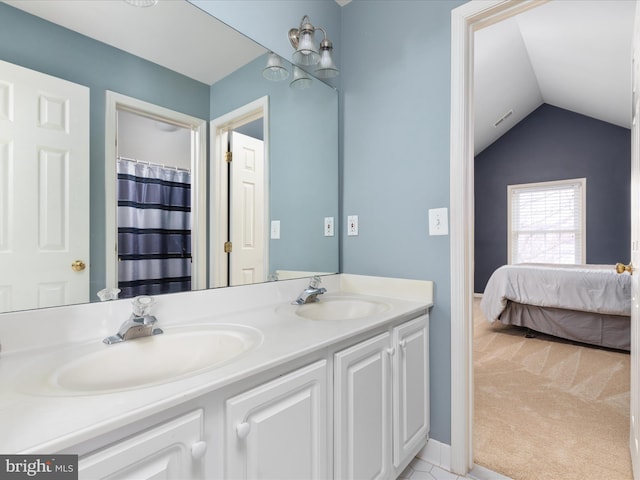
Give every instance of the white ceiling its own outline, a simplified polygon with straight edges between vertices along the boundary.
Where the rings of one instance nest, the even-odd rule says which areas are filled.
[[[122,0],[4,0],[7,4],[158,64],[206,84],[210,85],[266,52],[264,48],[193,5],[183,0],[161,0],[153,7],[144,8],[134,7]]]
[[[631,50],[636,0],[552,0],[543,5],[479,31],[475,35],[475,92],[475,152],[478,154],[543,103],[552,105],[630,129],[631,113]],[[509,111],[514,112],[495,128],[494,123]]]

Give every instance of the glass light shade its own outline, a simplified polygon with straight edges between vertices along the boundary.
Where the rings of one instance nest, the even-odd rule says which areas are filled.
[[[308,30],[303,30],[299,40],[298,47],[293,55],[293,59],[297,64],[307,66],[317,64],[320,58],[317,48],[315,45],[312,31]]]
[[[315,69],[315,73],[318,77],[323,78],[332,78],[338,75],[339,72],[335,64],[331,55],[331,48],[321,48],[320,61],[316,70]]]
[[[155,6],[158,2],[158,0],[125,0],[125,2],[133,6],[138,7],[144,7],[142,8]]]
[[[312,83],[312,79],[307,75],[305,71],[295,65],[293,68],[293,78],[290,84],[291,88],[302,90],[310,87]]]
[[[282,64],[281,58],[275,53],[271,52],[268,57],[267,64],[262,73],[265,78],[271,81],[278,81],[285,80],[289,75],[288,71]]]

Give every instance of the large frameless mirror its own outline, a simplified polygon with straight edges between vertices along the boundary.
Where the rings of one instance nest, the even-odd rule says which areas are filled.
[[[97,293],[109,287],[144,284],[145,276],[122,280],[121,265],[146,253],[131,246],[145,242],[125,237],[140,227],[131,224],[118,227],[119,201],[124,202],[116,184],[133,171],[163,167],[179,174],[166,182],[179,184],[189,172],[188,204],[192,214],[187,228],[157,227],[153,229],[188,232],[170,258],[181,257],[185,268],[174,275],[182,284],[177,288],[154,287],[153,294],[189,289],[234,285],[338,271],[338,236],[324,229],[329,219],[338,220],[338,110],[336,90],[312,77],[303,89],[293,88],[293,66],[283,62],[292,74],[282,82],[270,81],[262,74],[270,55],[267,50],[186,1],[159,2],[152,8],[137,8],[121,0],[36,0],[0,2],[0,40],[2,121],[13,122],[8,106],[24,111],[10,96],[20,88],[23,71],[5,79],[5,65],[15,66],[41,78],[77,85],[79,100],[68,103],[63,89],[59,95],[51,86],[35,84],[33,109],[49,118],[44,124],[47,136],[59,126],[62,131],[83,129],[86,142],[76,149],[57,144],[38,149],[49,137],[33,146],[29,156],[20,157],[21,130],[5,128],[0,136],[0,261],[0,312],[97,301]],[[230,149],[246,165],[261,161],[262,176],[252,185],[241,178],[224,159]],[[164,157],[171,147],[157,148],[169,137],[180,137],[184,154],[176,155],[175,161]],[[262,144],[262,159],[246,153],[245,136]],[[27,212],[20,185],[32,185],[33,208]],[[36,165],[21,178],[12,177],[27,157]],[[77,294],[57,274],[61,272],[82,284]],[[32,291],[19,302],[15,300],[21,282],[29,284]],[[25,256],[35,259],[34,266],[15,268]],[[73,218],[79,221],[78,231],[70,230]],[[260,248],[258,256],[250,259],[254,245]],[[233,243],[231,252],[224,252],[227,242]],[[130,289],[127,296],[146,292]],[[54,253],[64,253],[59,260],[52,260]],[[79,214],[72,207],[86,207]],[[155,269],[174,271],[172,266]],[[79,193],[67,189],[80,186]],[[75,250],[80,242],[85,250]]]

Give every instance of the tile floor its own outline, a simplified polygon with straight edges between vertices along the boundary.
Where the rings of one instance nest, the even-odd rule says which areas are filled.
[[[404,480],[408,479],[413,480],[466,480],[470,477],[463,477],[452,473],[442,468],[416,457],[398,478]]]
[[[404,470],[398,478],[398,480],[511,480],[510,478],[477,465],[473,469],[467,476],[460,476],[450,472],[419,457],[415,457],[408,467]]]

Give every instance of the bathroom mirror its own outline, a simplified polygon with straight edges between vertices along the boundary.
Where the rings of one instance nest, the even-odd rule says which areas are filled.
[[[338,231],[332,237],[324,234],[325,217],[338,221],[338,126],[337,91],[315,78],[311,87],[305,90],[290,89],[291,76],[283,82],[268,81],[261,74],[267,59],[268,50],[256,44],[237,48],[226,38],[219,41],[228,58],[214,59],[214,49],[197,31],[226,29],[245,43],[249,40],[186,1],[159,2],[156,7],[136,8],[123,1],[105,0],[32,0],[28,2],[10,1],[0,3],[0,60],[15,64],[88,87],[90,91],[90,178],[72,178],[73,182],[88,182],[90,189],[90,256],[87,268],[90,284],[88,301],[99,301],[95,293],[105,287],[105,122],[105,97],[107,91],[113,91],[211,122],[258,99],[267,97],[269,108],[269,135],[268,210],[264,227],[267,233],[268,261],[265,277],[280,273],[282,278],[316,272],[338,272]],[[190,20],[186,25],[174,16],[158,23],[139,20],[162,4],[182,7]],[[175,36],[185,35],[186,29],[200,41],[191,43],[189,52],[180,46],[168,50],[165,43]],[[105,9],[128,9],[129,21],[137,21],[138,28],[110,19]],[[206,227],[206,258],[193,260],[208,266],[213,235],[211,224]],[[122,43],[123,31],[132,32],[138,51],[130,53]],[[211,199],[216,196],[206,171],[206,204],[212,209]],[[270,234],[273,220],[280,222],[280,239]],[[217,67],[207,73],[202,65],[211,63]],[[94,31],[107,36],[101,41],[95,38]],[[74,31],[73,23],[81,25],[81,31]],[[208,272],[206,285],[213,285]],[[0,251],[0,269],[5,253]],[[187,66],[189,57],[196,60]]]

